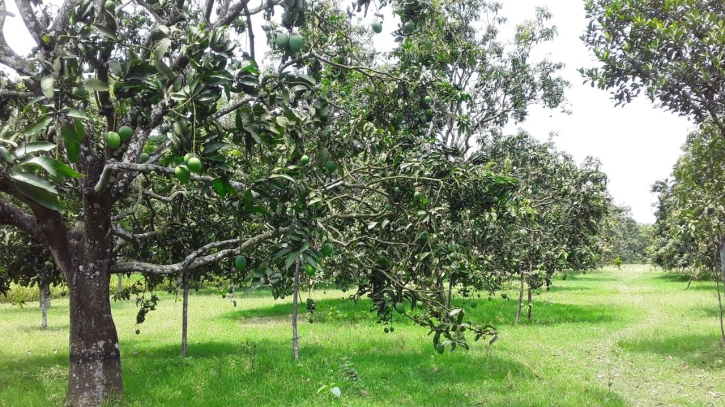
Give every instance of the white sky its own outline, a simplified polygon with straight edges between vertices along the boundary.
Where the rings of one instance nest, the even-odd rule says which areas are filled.
[[[583,0],[500,0],[504,5],[502,12],[509,20],[513,33],[513,24],[533,18],[536,6],[546,6],[553,14],[552,23],[557,26],[559,35],[553,42],[539,47],[538,56],[549,55],[552,60],[565,63],[564,77],[573,84],[566,94],[573,114],[567,115],[534,107],[526,122],[507,127],[506,132],[513,133],[520,127],[541,140],[547,140],[551,131],[559,134],[554,140],[560,149],[572,155],[580,162],[589,155],[599,158],[610,181],[609,189],[617,204],[631,207],[634,218],[639,222],[652,223],[654,219],[652,204],[656,199],[650,192],[650,186],[657,180],[669,177],[673,166],[680,154],[680,148],[693,124],[685,119],[655,108],[645,97],[623,107],[615,108],[608,92],[584,85],[577,68],[594,66],[594,59],[579,38],[587,26]],[[33,41],[23,27],[19,17],[7,17],[3,31],[10,46],[20,53],[26,54]],[[384,31],[373,39],[377,49],[390,40],[389,33],[399,21],[388,17],[384,23]],[[255,42],[259,59],[267,46],[260,29]],[[18,15],[14,2],[6,1],[8,11]]]
[[[502,12],[512,23],[533,18],[536,6],[546,6],[553,14],[552,23],[557,26],[559,35],[553,42],[543,47],[553,60],[565,63],[564,77],[572,83],[572,87],[565,93],[573,112],[570,116],[537,108],[526,122],[512,128],[520,127],[542,140],[547,139],[550,132],[557,132],[559,136],[554,139],[558,147],[572,155],[579,161],[589,155],[599,158],[610,181],[609,189],[617,204],[631,206],[634,218],[641,223],[653,223],[654,219],[652,204],[657,199],[650,192],[650,186],[657,180],[669,177],[673,166],[679,156],[688,131],[692,129],[694,124],[686,119],[658,109],[646,98],[641,97],[624,107],[615,108],[608,91],[603,91],[584,84],[578,68],[595,66],[595,60],[579,38],[587,28],[583,0],[500,0],[504,5]]]

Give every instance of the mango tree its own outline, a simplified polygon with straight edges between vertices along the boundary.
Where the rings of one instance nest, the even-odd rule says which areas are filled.
[[[480,152],[474,159],[489,162],[490,169],[518,179],[519,183],[512,206],[488,215],[489,223],[481,222],[479,226],[482,237],[480,249],[489,263],[489,267],[503,274],[504,281],[517,273],[519,289],[516,323],[520,320],[526,286],[528,301],[528,316],[531,316],[532,291],[550,285],[552,275],[557,271],[568,269],[586,270],[596,267],[602,250],[601,237],[603,222],[609,211],[610,199],[606,187],[606,177],[599,169],[599,162],[588,157],[580,166],[569,156],[555,148],[552,142],[540,143],[525,132],[511,136],[493,135],[487,138]]]
[[[697,131],[689,135],[684,151],[673,171],[675,181],[673,192],[685,230],[683,234],[690,236],[697,244],[700,257],[705,259],[706,263],[695,265],[701,267],[711,262],[716,252],[712,250],[715,246],[720,258],[720,268],[715,267],[718,285],[717,294],[720,318],[721,340],[725,344],[725,327],[723,323],[723,308],[720,282],[725,289],[725,219],[725,204],[721,192],[725,184],[725,175],[720,164],[725,157],[725,141],[719,134],[718,127],[708,121]]]
[[[612,91],[612,95],[618,105],[628,103],[636,96],[644,94],[659,107],[693,119],[700,124],[708,118],[725,138],[725,123],[722,118],[725,113],[725,94],[722,85],[725,75],[724,61],[725,33],[724,29],[725,3],[706,0],[665,0],[656,2],[645,0],[587,0],[585,6],[589,23],[587,30],[582,39],[602,64],[599,68],[581,68],[581,73],[594,86]]]
[[[111,273],[138,273],[173,277],[245,255],[244,279],[253,285],[270,284],[276,296],[290,293],[291,266],[299,261],[316,266],[330,226],[344,232],[355,222],[385,222],[392,193],[400,195],[458,179],[459,169],[439,173],[433,163],[446,160],[426,150],[435,143],[421,143],[418,123],[399,121],[397,127],[378,120],[372,107],[404,105],[404,101],[386,92],[405,88],[413,64],[389,68],[373,66],[373,58],[358,51],[357,38],[337,29],[329,30],[346,15],[329,3],[317,12],[302,1],[269,1],[253,9],[247,1],[197,4],[183,1],[107,3],[67,0],[56,9],[36,10],[30,2],[20,1],[20,15],[36,45],[30,55],[17,55],[0,40],[0,63],[15,72],[3,84],[0,96],[8,107],[0,151],[0,223],[20,230],[50,253],[70,291],[70,366],[67,402],[72,405],[97,405],[122,391],[120,348],[108,298]],[[450,210],[454,215],[481,201],[504,201],[511,182],[488,172],[463,168],[460,180],[483,187],[458,198]],[[282,27],[269,23],[262,26],[281,59],[276,69],[260,70],[252,45],[244,51],[235,37],[256,34],[250,16],[262,13],[270,22],[277,11]],[[418,320],[440,334],[454,333],[455,344],[465,344],[461,329],[464,312],[423,300],[430,308]],[[344,90],[349,77],[359,84],[367,81],[363,109],[346,110],[330,97],[338,82]],[[174,211],[183,195],[196,196],[183,202],[194,211],[212,210],[217,216],[201,228],[173,223],[190,216],[174,217]],[[419,203],[398,206],[405,219],[415,219],[415,210],[442,211]],[[381,287],[399,285],[391,274],[372,271],[368,274]],[[487,327],[469,326],[477,339],[493,332]],[[404,244],[401,256],[409,258],[420,246]],[[328,48],[347,57],[335,61],[321,51]],[[152,309],[154,298],[143,299],[141,311]],[[410,42],[415,30],[404,29],[398,34]],[[406,21],[419,18],[415,6],[406,16]],[[397,193],[395,182],[407,182],[408,188]],[[0,29],[6,16],[3,2],[0,6]],[[379,250],[399,245],[383,241]],[[411,287],[424,282],[418,278],[410,280]],[[211,229],[212,221],[228,226]],[[322,67],[328,74],[315,77]],[[408,234],[404,227],[395,233]]]
[[[53,262],[49,252],[42,246],[21,232],[7,227],[1,227],[0,232],[0,282],[0,293],[7,293],[13,283],[25,287],[37,286],[39,291],[39,306],[41,310],[41,329],[48,329],[47,312],[51,305],[51,296],[50,287],[55,286],[61,286],[63,282],[60,270]],[[23,306],[22,300],[18,305]]]

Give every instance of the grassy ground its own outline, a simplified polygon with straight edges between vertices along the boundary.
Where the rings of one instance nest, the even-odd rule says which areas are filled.
[[[466,300],[458,300],[478,322],[493,322],[500,331],[500,340],[491,347],[476,342],[470,350],[436,355],[426,332],[399,319],[394,332],[386,335],[366,311],[370,303],[341,302],[342,292],[315,292],[319,311],[316,323],[310,324],[305,316],[300,328],[302,360],[291,359],[290,298],[278,302],[261,293],[239,300],[236,309],[229,300],[203,292],[192,295],[190,308],[189,359],[179,357],[181,303],[163,295],[159,310],[150,314],[137,336],[134,331],[135,303],[114,303],[114,315],[121,339],[126,397],[120,406],[236,406],[251,403],[257,406],[534,406],[725,406],[725,352],[718,344],[719,332],[713,282],[696,282],[685,292],[686,278],[629,265],[620,271],[615,269],[557,277],[553,289],[536,297],[532,319],[514,327],[515,301],[479,299],[479,307],[471,309]],[[36,306],[16,307],[0,303],[0,406],[49,406],[62,404],[67,376],[68,301],[56,300],[49,314],[49,331],[40,331],[40,314]],[[340,387],[340,399],[328,391],[316,392],[325,384]]]

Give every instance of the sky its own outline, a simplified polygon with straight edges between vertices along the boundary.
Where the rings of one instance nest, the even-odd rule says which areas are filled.
[[[585,17],[584,0],[499,0],[504,6],[501,13],[509,19],[509,25],[502,34],[511,36],[516,23],[533,18],[536,7],[547,7],[553,14],[552,24],[556,25],[559,35],[554,41],[539,46],[533,55],[541,58],[546,57],[565,64],[562,76],[573,84],[566,93],[572,115],[533,107],[526,122],[508,125],[505,131],[510,134],[522,129],[545,142],[552,132],[557,134],[553,140],[559,149],[569,153],[579,162],[590,155],[601,160],[603,171],[608,175],[610,192],[616,204],[630,207],[635,220],[642,223],[654,223],[654,210],[652,206],[656,199],[649,189],[655,181],[669,177],[688,132],[694,129],[694,123],[657,108],[646,98],[640,98],[623,107],[615,107],[609,93],[584,84],[578,68],[596,66],[596,61],[580,39],[588,23]],[[26,53],[33,42],[18,18],[6,18],[4,32],[9,45],[19,53]],[[376,49],[384,47],[391,38],[388,33],[397,25],[397,20],[383,22],[384,32],[374,37]],[[258,53],[266,48],[264,36],[258,33],[255,43]],[[17,14],[14,2],[8,1],[8,11]]]
[[[552,23],[557,26],[559,36],[554,41],[542,47],[542,55],[547,52],[552,60],[564,62],[565,66],[562,76],[571,82],[572,86],[565,94],[570,104],[571,116],[543,109],[535,109],[525,123],[509,126],[510,132],[520,127],[541,140],[547,140],[551,131],[559,134],[554,139],[558,148],[570,154],[580,163],[587,156],[599,157],[604,172],[608,175],[610,192],[617,204],[631,207],[634,219],[642,223],[653,223],[655,219],[652,205],[657,197],[650,193],[650,187],[655,181],[669,177],[689,131],[694,129],[693,122],[655,107],[647,98],[640,97],[624,107],[616,107],[608,92],[584,84],[577,68],[597,66],[595,59],[579,38],[584,32],[588,24],[585,15],[583,0],[501,0],[504,6],[502,12],[511,23],[532,19],[537,6],[546,6],[553,15]]]

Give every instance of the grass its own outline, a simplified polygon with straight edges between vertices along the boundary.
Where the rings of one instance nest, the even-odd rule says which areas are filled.
[[[557,276],[552,290],[535,297],[532,320],[514,326],[515,301],[483,296],[475,309],[470,309],[470,300],[456,299],[475,321],[493,323],[500,330],[500,340],[491,347],[475,342],[471,350],[436,355],[425,331],[396,317],[394,333],[385,334],[367,311],[371,303],[342,301],[343,293],[332,290],[314,292],[318,310],[312,325],[303,314],[300,330],[302,359],[295,361],[291,358],[290,298],[276,302],[263,292],[237,300],[238,306],[207,291],[192,292],[190,308],[189,359],[180,359],[180,303],[164,293],[159,309],[150,314],[137,336],[134,332],[135,303],[114,303],[113,310],[121,341],[126,396],[118,406],[233,406],[251,403],[260,406],[621,406],[725,406],[725,351],[720,346],[714,283],[696,280],[686,292],[686,283],[642,266],[626,266],[622,270],[606,269],[592,273]],[[55,300],[49,315],[49,331],[40,331],[40,314],[36,306],[16,307],[0,303],[0,406],[61,406],[67,377],[68,300]],[[340,399],[327,390],[316,392],[325,384],[340,387]]]

